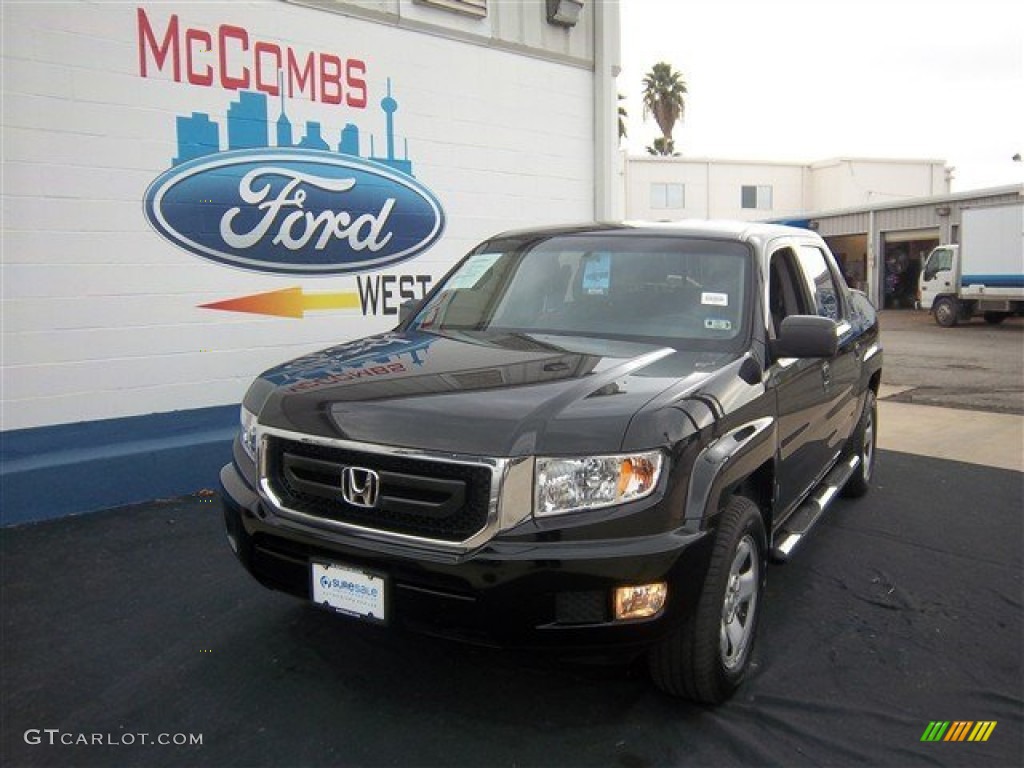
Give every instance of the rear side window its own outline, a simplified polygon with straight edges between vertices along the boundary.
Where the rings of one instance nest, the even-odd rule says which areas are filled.
[[[799,262],[810,292],[814,299],[815,309],[818,315],[837,321],[841,319],[843,313],[841,295],[834,276],[828,265],[825,255],[820,248],[813,246],[800,245],[798,252]]]

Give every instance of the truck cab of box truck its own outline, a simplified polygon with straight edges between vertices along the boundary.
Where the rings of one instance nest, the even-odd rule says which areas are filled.
[[[996,324],[1011,316],[1024,314],[1024,203],[964,209],[962,213],[960,245],[944,244],[934,248],[927,258],[919,277],[918,290],[921,308],[930,310],[939,325],[951,327],[980,313],[989,324]]]
[[[919,276],[918,293],[920,308],[928,310],[933,314],[940,325],[950,327],[963,319],[963,310],[959,303],[960,270],[959,245],[945,244],[933,249],[926,259]]]

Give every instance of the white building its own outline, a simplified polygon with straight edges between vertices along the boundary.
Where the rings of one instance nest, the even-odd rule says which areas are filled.
[[[827,210],[900,201],[916,197],[946,194],[950,188],[950,172],[943,160],[911,159],[838,158],[806,164],[701,158],[634,156],[624,160],[625,211],[627,219],[666,220],[717,218],[756,220],[800,217],[816,210]]]
[[[261,370],[307,351],[388,330],[402,301],[420,296],[475,243],[500,229],[613,216],[618,5],[610,2],[569,2],[553,16],[547,4],[477,0],[266,0],[242,3],[151,2],[4,3],[3,44],[2,423],[3,523],[214,487],[245,387]]]

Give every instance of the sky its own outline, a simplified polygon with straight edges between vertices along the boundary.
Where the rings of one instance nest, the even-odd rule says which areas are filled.
[[[641,80],[655,62],[666,61],[683,74],[688,88],[684,121],[673,131],[676,149],[682,156],[757,160],[812,161],[836,157],[924,158],[944,160],[953,167],[953,192],[1024,182],[1024,162],[1013,162],[1013,155],[1024,152],[1024,2],[1017,0],[705,0],[620,0],[622,70],[616,82],[629,114],[627,148],[631,154],[646,154],[645,148],[659,132],[652,118],[642,121]]]

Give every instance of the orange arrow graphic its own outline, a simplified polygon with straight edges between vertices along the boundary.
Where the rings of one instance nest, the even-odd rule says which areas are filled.
[[[304,294],[300,286],[199,305],[202,308],[296,318],[303,318],[306,311],[315,310],[361,308],[361,303],[358,293],[344,292]]]

